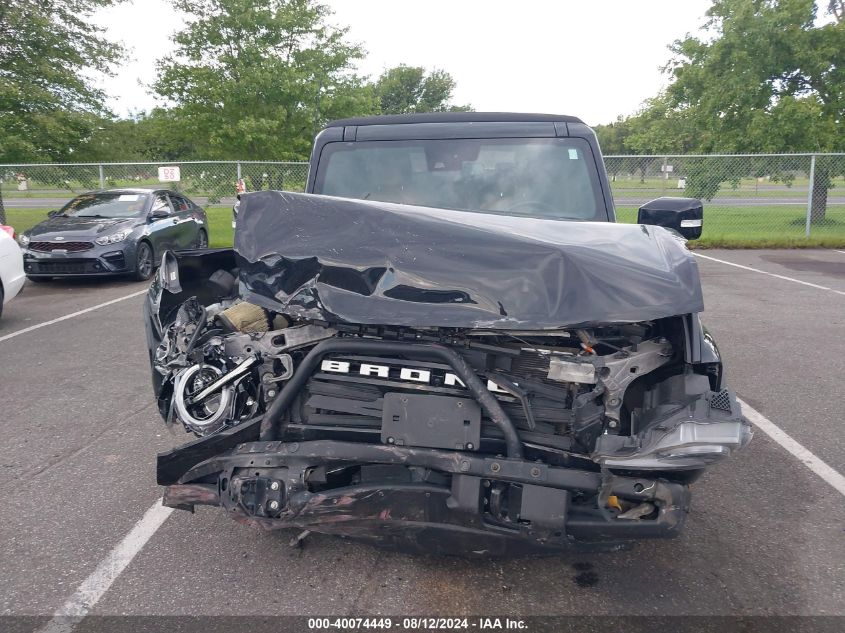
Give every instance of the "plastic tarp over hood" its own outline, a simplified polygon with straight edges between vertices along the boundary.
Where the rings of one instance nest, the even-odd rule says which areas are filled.
[[[661,227],[607,223],[551,220],[429,208],[273,191],[264,191],[242,195],[235,238],[242,294],[249,300],[280,312],[302,317],[343,323],[505,329],[545,329],[600,323],[634,322],[701,311],[703,303],[697,264],[680,237]]]

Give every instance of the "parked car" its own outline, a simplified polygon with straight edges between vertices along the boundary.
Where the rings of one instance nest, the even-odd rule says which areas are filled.
[[[60,209],[49,214],[49,218],[21,235],[18,240],[24,251],[24,266],[27,277],[36,282],[60,276],[81,276],[130,275],[139,280],[150,279],[164,251],[195,248],[207,248],[209,233],[205,211],[181,193],[166,190],[130,189],[113,189],[80,194]]]
[[[21,250],[14,238],[14,231],[11,226],[1,225],[0,230],[0,316],[2,316],[3,306],[20,292],[25,282],[25,277]]]
[[[166,506],[191,510],[197,504],[219,506],[238,521],[267,529],[287,527],[336,534],[429,553],[508,554],[562,550],[577,543],[677,536],[684,523],[690,503],[690,485],[704,470],[745,446],[752,435],[735,395],[724,383],[720,351],[700,322],[703,300],[697,265],[684,240],[701,235],[703,212],[700,200],[664,197],[641,207],[638,224],[619,224],[595,133],[577,118],[551,115],[443,113],[351,119],[329,124],[315,139],[305,194],[261,190],[241,195],[234,248],[166,256],[144,307],[154,389],[163,420],[197,437],[157,457]]]

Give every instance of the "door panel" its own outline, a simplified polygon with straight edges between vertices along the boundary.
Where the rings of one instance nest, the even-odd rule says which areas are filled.
[[[164,217],[151,219],[150,224],[150,236],[157,258],[165,249],[179,249],[177,236],[179,231],[178,217],[174,213],[170,201],[166,195],[161,194],[156,196],[151,209],[151,213],[157,210],[163,210],[167,211],[168,215]]]
[[[178,243],[178,248],[185,249],[192,248],[196,242],[198,233],[198,226],[194,218],[194,213],[190,203],[182,196],[175,194],[169,194],[170,201],[174,210],[174,214],[178,221],[178,230],[176,234],[176,239]]]

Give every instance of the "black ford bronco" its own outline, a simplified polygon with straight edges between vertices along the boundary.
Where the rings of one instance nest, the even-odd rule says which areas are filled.
[[[619,224],[595,134],[576,117],[488,113],[446,113],[342,120],[329,124],[315,139],[305,194],[274,191],[243,194],[239,203],[234,249],[166,253],[145,305],[145,317],[155,393],[164,422],[196,437],[158,457],[157,470],[166,505],[189,510],[198,504],[220,506],[236,520],[269,529],[290,527],[342,535],[420,551],[494,555],[555,551],[590,541],[616,544],[644,537],[671,537],[679,533],[689,508],[689,486],[703,470],[746,445],[752,434],[733,393],[724,386],[718,349],[699,321],[703,300],[696,262],[684,244],[702,231],[702,204],[694,199],[662,198],[641,207],[638,224]]]

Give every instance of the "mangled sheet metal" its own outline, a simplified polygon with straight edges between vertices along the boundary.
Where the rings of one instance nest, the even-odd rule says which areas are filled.
[[[689,480],[746,445],[752,433],[734,394],[722,384],[721,357],[697,318],[702,302],[696,264],[679,237],[662,228],[513,217],[274,192],[244,195],[237,223],[235,250],[168,253],[146,300],[145,318],[155,397],[168,429],[191,433],[196,439],[158,455],[156,480],[165,487],[164,505],[191,511],[197,505],[219,506],[234,520],[267,529],[289,528],[335,534],[410,551],[488,555],[539,553],[600,544],[614,548],[633,538],[670,538],[679,534],[689,508]]]
[[[586,324],[633,322],[702,311],[703,303],[696,263],[680,238],[664,228],[635,225],[551,220],[418,207],[265,190],[242,196],[235,245],[244,297],[269,309],[305,318],[361,324],[511,329],[543,329]]]

